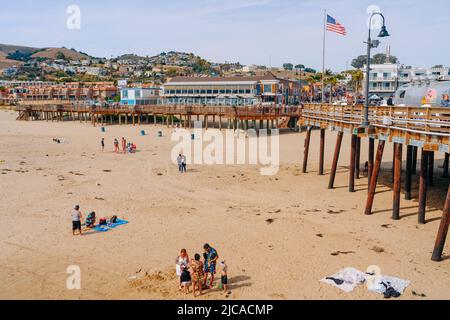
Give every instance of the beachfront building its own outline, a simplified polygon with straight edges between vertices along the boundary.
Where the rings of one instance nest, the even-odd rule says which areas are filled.
[[[100,101],[110,99],[117,95],[117,89],[112,82],[102,82],[82,83],[76,82],[60,84],[40,82],[12,82],[10,83],[6,83],[5,87],[7,90],[9,99],[28,100],[91,100]]]
[[[124,87],[120,89],[120,104],[125,105],[139,105],[152,104],[156,104],[159,96],[159,87]]]
[[[393,96],[399,87],[413,81],[420,80],[450,79],[450,68],[441,66],[429,68],[419,67],[405,67],[398,64],[390,63],[383,64],[370,64],[369,89],[369,96],[376,95],[380,97],[380,98],[385,97]],[[365,74],[366,66],[364,66],[362,70],[364,71],[364,78]],[[365,78],[363,83],[365,84]]]
[[[300,86],[300,82],[277,78],[272,73],[268,73],[262,76],[245,76],[223,77],[175,77],[163,85],[162,95],[168,103],[187,103],[233,105],[246,105],[257,104],[261,102],[274,103],[295,104],[299,102]]]

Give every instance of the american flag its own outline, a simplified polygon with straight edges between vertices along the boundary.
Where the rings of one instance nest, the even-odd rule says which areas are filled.
[[[329,15],[327,15],[326,30],[338,33],[345,36],[346,34],[346,30],[344,26],[343,26],[339,23],[332,17]]]

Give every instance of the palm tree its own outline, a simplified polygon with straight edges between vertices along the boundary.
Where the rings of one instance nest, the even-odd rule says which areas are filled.
[[[356,96],[359,92],[360,88],[362,88],[362,83],[364,76],[362,70],[356,69],[353,70],[349,70],[345,72],[351,76],[351,82],[354,87],[355,92]]]
[[[327,75],[324,80],[324,84],[326,85],[330,85],[330,90],[329,103],[332,103],[332,97],[333,89],[336,85],[338,83],[338,79],[337,75]]]
[[[310,87],[310,101],[311,103],[314,95],[314,85],[322,80],[322,76],[321,73],[317,73],[310,75],[306,80]]]

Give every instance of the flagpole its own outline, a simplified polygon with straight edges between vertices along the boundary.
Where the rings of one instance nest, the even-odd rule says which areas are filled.
[[[322,70],[322,94],[321,101],[323,104],[324,100],[325,90],[324,84],[325,76],[325,53],[326,35],[326,8],[324,11],[324,18],[323,37],[323,51]]]

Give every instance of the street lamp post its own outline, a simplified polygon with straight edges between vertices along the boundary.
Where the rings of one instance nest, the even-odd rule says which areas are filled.
[[[362,125],[364,127],[369,127],[370,123],[368,118],[369,106],[369,87],[370,65],[370,60],[371,48],[375,48],[379,45],[379,41],[377,40],[372,41],[371,36],[371,23],[372,19],[375,15],[379,15],[382,17],[383,23],[381,30],[378,37],[388,37],[389,35],[386,29],[385,23],[385,19],[383,14],[378,12],[373,12],[369,20],[369,33],[367,43],[367,53],[366,76],[366,83],[365,98],[364,115],[364,119]]]

